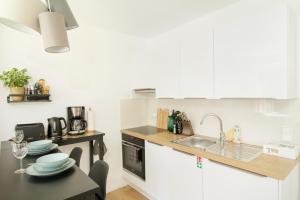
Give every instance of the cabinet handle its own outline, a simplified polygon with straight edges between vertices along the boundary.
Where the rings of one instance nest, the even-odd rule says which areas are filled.
[[[235,167],[225,164],[209,159],[208,159],[209,161],[216,164],[226,166],[224,167],[232,168],[232,169],[240,171],[240,172],[249,174],[263,178],[267,178],[268,176],[263,175],[255,173],[256,172],[253,172],[245,170]]]
[[[148,143],[160,146],[164,146],[163,145],[155,143],[151,141],[148,141]]]
[[[196,156],[194,154],[188,153],[174,148],[172,148],[174,151],[185,154],[191,156]]]

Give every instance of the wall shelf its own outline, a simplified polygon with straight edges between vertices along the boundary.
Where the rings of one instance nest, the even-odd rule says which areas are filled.
[[[21,95],[11,94],[7,96],[7,103],[19,103],[28,102],[26,103],[33,102],[52,102],[52,100],[50,100],[50,94],[46,94],[30,95]],[[14,97],[23,97],[23,100],[19,101],[11,99]]]

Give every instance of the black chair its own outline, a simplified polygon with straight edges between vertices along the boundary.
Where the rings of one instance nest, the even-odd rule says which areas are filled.
[[[89,177],[93,179],[99,186],[100,187],[100,191],[96,193],[96,196],[98,200],[105,200],[106,194],[106,187],[107,177],[109,169],[109,167],[107,163],[101,160],[97,160],[93,165],[89,173]]]
[[[80,162],[82,153],[82,149],[80,147],[76,147],[74,148],[73,148],[71,152],[69,157],[74,159],[76,161],[76,165],[79,167],[80,166]]]

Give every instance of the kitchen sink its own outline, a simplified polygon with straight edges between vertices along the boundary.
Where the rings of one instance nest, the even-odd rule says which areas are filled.
[[[224,147],[223,147],[218,143],[215,144],[210,146],[205,150],[208,152],[216,154],[232,159],[239,160],[243,161],[248,162],[255,159],[257,157],[262,153],[262,149],[261,147],[245,144],[239,144],[229,143],[225,143]]]
[[[262,153],[262,148],[257,146],[245,144],[238,144],[232,143],[227,142],[222,146],[219,141],[213,139],[209,139],[205,137],[197,135],[198,136],[192,136],[185,138],[177,140],[171,141],[174,143],[189,147],[197,148],[198,149],[211,153],[226,157],[227,158],[248,162],[255,159],[257,157]]]
[[[216,141],[204,138],[200,136],[191,136],[186,138],[173,141],[171,142],[185,146],[191,147],[198,148],[202,150],[204,150],[210,146],[216,144]]]

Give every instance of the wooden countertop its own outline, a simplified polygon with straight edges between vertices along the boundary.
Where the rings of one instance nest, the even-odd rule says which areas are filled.
[[[139,134],[141,133],[131,131],[126,129],[121,130],[122,134],[123,133],[161,145],[176,149],[176,150],[202,157],[211,160],[227,165],[261,175],[274,178],[280,180],[284,180],[289,174],[300,160],[300,156],[295,160],[273,156],[265,154],[262,154],[255,159],[249,162],[245,162],[224,157],[225,156],[217,155],[212,153],[206,152],[196,148],[188,147],[178,144],[172,143],[171,141],[187,137],[182,135],[175,135],[166,131],[161,132],[149,135]]]

